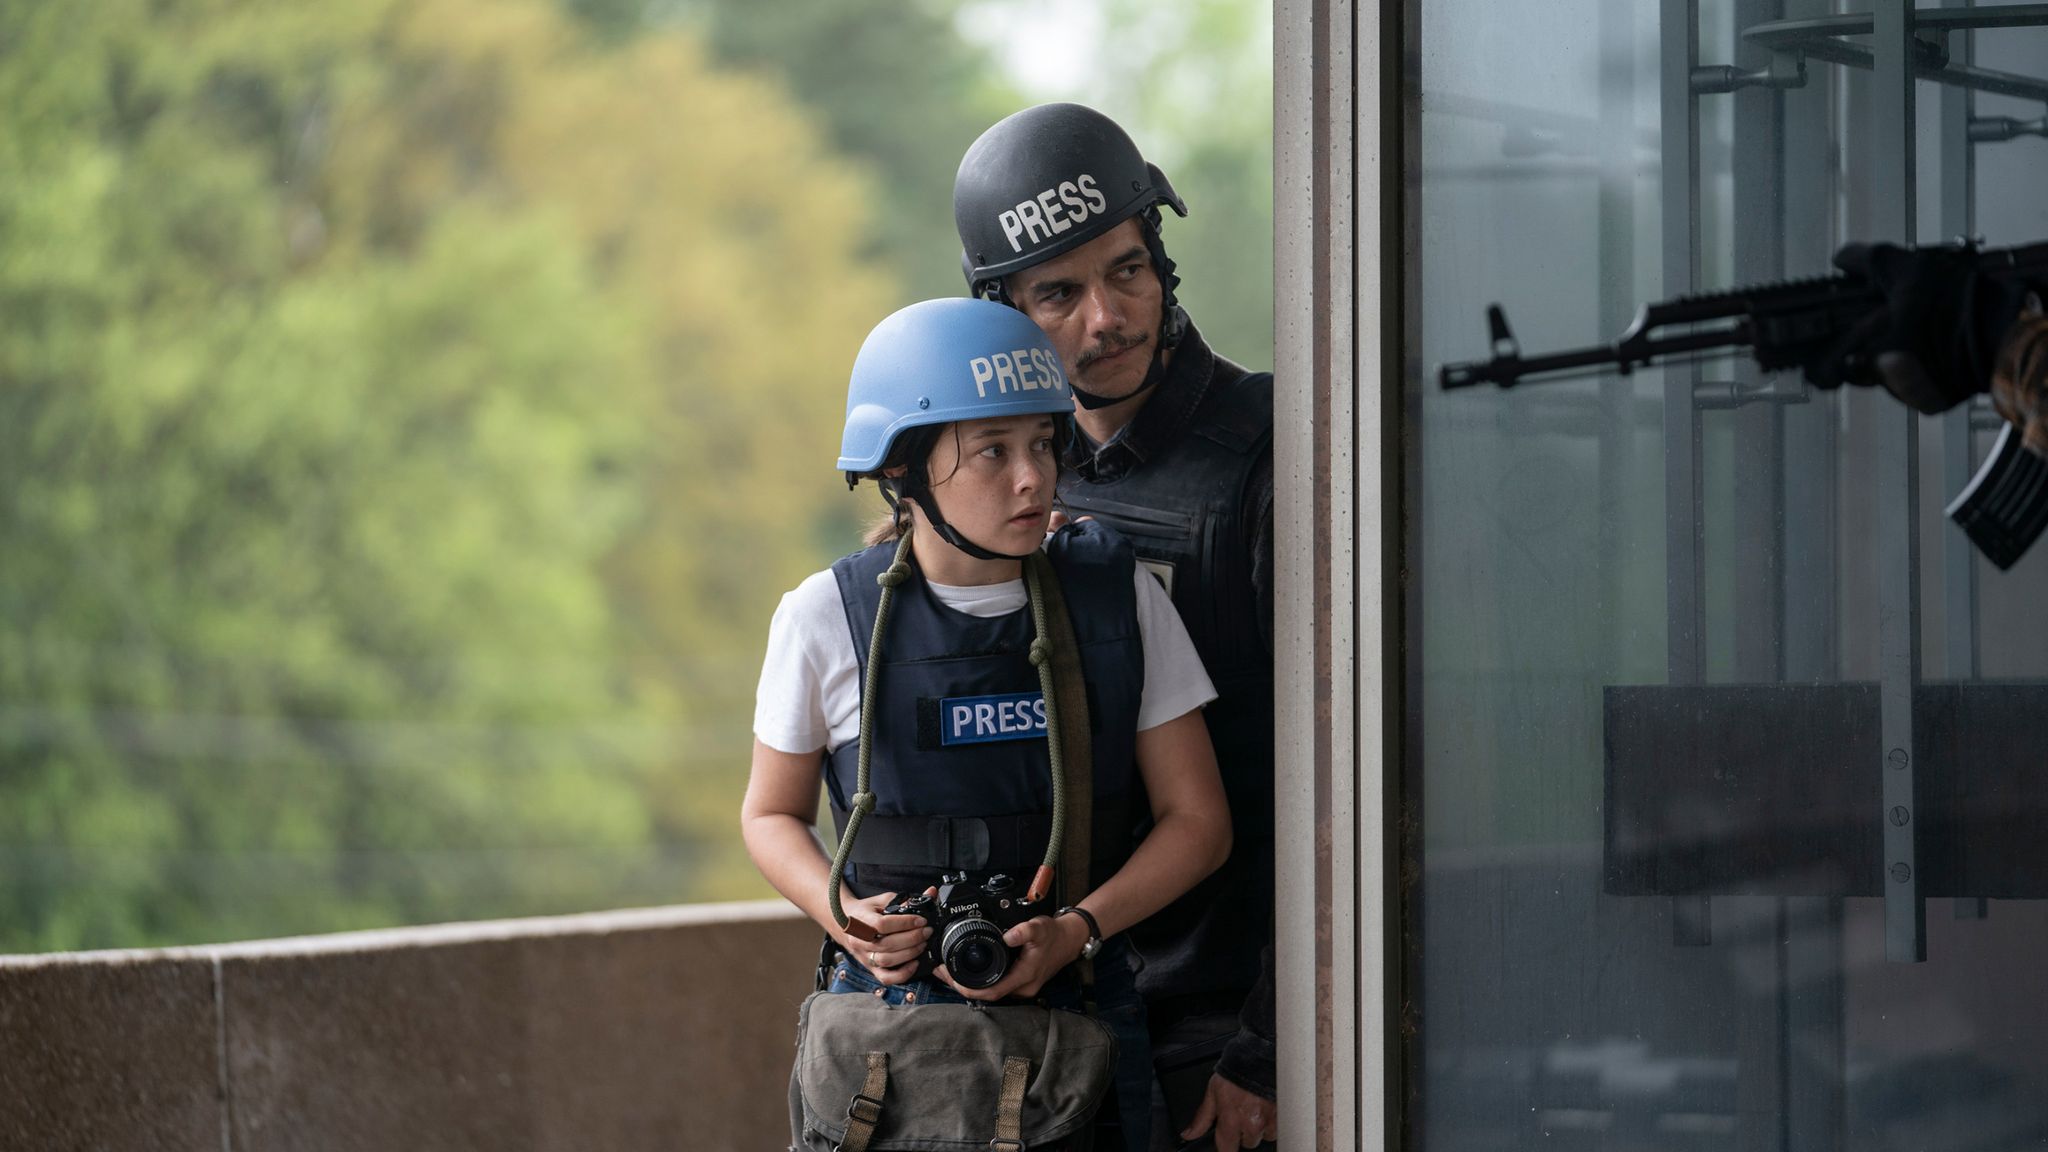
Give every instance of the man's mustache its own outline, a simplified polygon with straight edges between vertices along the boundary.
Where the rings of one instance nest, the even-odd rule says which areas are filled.
[[[1134,337],[1113,333],[1105,335],[1097,346],[1081,355],[1076,365],[1077,370],[1084,370],[1102,358],[1140,346],[1148,342],[1150,338],[1149,334],[1141,334]]]

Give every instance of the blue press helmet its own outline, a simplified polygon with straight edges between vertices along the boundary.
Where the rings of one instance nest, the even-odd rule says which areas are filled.
[[[979,418],[1041,413],[1071,416],[1074,398],[1057,351],[1035,322],[1015,309],[984,299],[945,298],[914,303],[885,318],[868,334],[851,371],[839,469],[854,477],[881,468],[898,436],[910,428]]]

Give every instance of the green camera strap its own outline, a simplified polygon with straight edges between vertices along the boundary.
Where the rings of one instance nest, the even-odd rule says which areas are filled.
[[[1047,714],[1047,741],[1054,796],[1052,827],[1045,856],[1025,895],[1033,903],[1048,896],[1056,874],[1064,868],[1070,903],[1088,891],[1092,766],[1089,719],[1077,645],[1055,571],[1041,551],[1025,557],[1023,571],[1033,618],[1034,635],[1028,655],[1038,671]],[[861,824],[875,806],[870,777],[873,718],[883,640],[895,591],[910,575],[912,534],[903,535],[890,566],[876,577],[881,591],[870,641],[860,702],[856,788],[838,849],[833,856],[828,883],[828,905],[836,923],[844,930],[851,924],[842,902],[843,875]],[[1092,1002],[1092,964],[1083,961],[1083,980]],[[1078,785],[1081,802],[1078,813],[1069,810],[1068,797]],[[1067,836],[1069,820],[1077,824],[1076,835]]]

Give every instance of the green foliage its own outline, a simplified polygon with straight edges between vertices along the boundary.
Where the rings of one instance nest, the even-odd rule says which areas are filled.
[[[698,897],[733,888],[729,868],[697,882],[689,841],[714,824],[726,840],[746,747],[733,679],[751,675],[772,597],[815,565],[814,540],[776,521],[816,489],[787,459],[830,462],[843,372],[866,319],[843,302],[894,294],[855,259],[867,194],[768,84],[711,70],[680,34],[600,46],[543,5],[473,0],[293,7],[96,0],[0,13],[0,435],[0,949],[39,949],[169,942]],[[787,291],[805,280],[839,285],[839,302]],[[715,756],[725,776],[714,788],[691,779]],[[764,169],[792,176],[781,191],[750,179]]]
[[[1090,61],[1066,90],[1020,93],[987,49],[963,39],[956,27],[993,14],[1010,28],[1047,19],[1045,6],[1030,0],[792,0],[768,5],[744,0],[562,0],[586,19],[605,29],[671,22],[702,29],[707,47],[720,61],[763,72],[783,83],[822,126],[836,151],[861,163],[879,190],[869,238],[871,256],[896,274],[909,300],[962,292],[949,192],[961,154],[986,127],[1031,102],[1072,99],[1098,107],[1121,121],[1188,200],[1194,215],[1166,223],[1167,242],[1185,280],[1180,295],[1208,339],[1222,352],[1257,368],[1272,364],[1272,104],[1270,7],[1241,0],[1196,0],[1177,4],[1116,0],[1099,7],[1099,30],[1077,27],[1059,50]]]
[[[1105,108],[1128,109],[1132,129],[1155,154],[1190,205],[1191,217],[1167,224],[1167,242],[1185,280],[1180,295],[1210,343],[1222,353],[1258,369],[1273,363],[1272,298],[1272,61],[1269,7],[1234,0],[1194,0],[1169,6],[1116,0],[1106,7],[1106,42],[1120,65],[1098,73]]]
[[[1257,369],[1272,366],[1272,305],[1272,62],[1270,6],[1238,0],[1189,0],[1165,5],[1152,0],[1107,0],[1091,9],[1097,27],[1074,31],[1070,52],[1081,62],[1073,78],[1056,90],[1035,90],[1025,103],[1058,99],[1090,104],[1119,121],[1172,181],[1191,209],[1187,220],[1167,214],[1163,237],[1184,281],[1178,293],[1207,340],[1221,353]],[[974,7],[1010,34],[1043,18],[1043,6],[1026,0],[980,0]]]
[[[846,368],[871,323],[906,300],[961,291],[949,196],[957,159],[980,130],[1023,103],[985,52],[961,41],[962,0],[368,0],[336,5],[269,5],[240,0],[82,0],[68,5],[0,5],[0,654],[0,951],[167,943],[767,893],[735,836],[762,635],[777,595],[852,543],[861,502],[838,493],[832,469]],[[1175,20],[1123,0],[1107,9],[1110,61],[1073,94],[1125,119],[1198,213],[1168,226],[1190,308],[1219,349],[1257,365],[1270,355],[1268,103],[1255,52],[1258,9],[1202,0]]]
[[[860,228],[864,256],[889,268],[901,285],[899,296],[871,318],[914,300],[965,293],[951,211],[951,187],[961,154],[985,128],[1024,103],[986,53],[963,40],[954,27],[963,0],[667,0],[639,8],[641,22],[654,27],[678,26],[700,32],[708,51],[723,64],[760,73],[786,88],[818,124],[836,152],[859,164],[876,189],[873,212]],[[617,0],[563,0],[594,23],[609,29],[629,20]],[[764,182],[788,180],[789,174],[768,171],[757,176]]]

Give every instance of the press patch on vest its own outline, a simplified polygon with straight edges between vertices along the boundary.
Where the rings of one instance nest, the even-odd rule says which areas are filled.
[[[1038,739],[1045,735],[1047,726],[1045,702],[1042,693],[1033,692],[946,698],[939,700],[940,744],[950,746],[1010,740]]]

